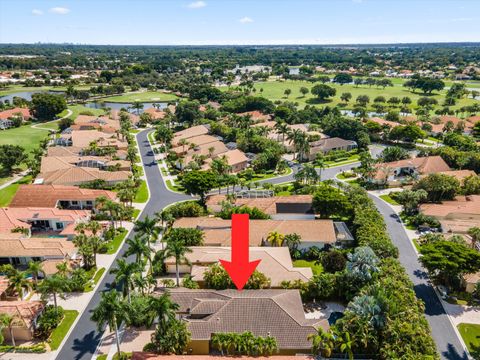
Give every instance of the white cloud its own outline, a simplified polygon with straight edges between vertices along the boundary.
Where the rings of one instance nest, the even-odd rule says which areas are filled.
[[[49,10],[52,13],[62,15],[68,14],[70,11],[70,9],[62,7],[54,7]]]
[[[199,0],[201,1],[195,1],[187,5],[186,7],[192,9],[197,9],[202,8],[207,6],[206,2]]]
[[[38,9],[33,9],[32,12],[32,14],[36,16],[40,16],[43,15],[43,11]]]
[[[243,24],[249,23],[253,23],[255,21],[252,18],[248,17],[244,17],[240,19],[239,18],[239,22]]]

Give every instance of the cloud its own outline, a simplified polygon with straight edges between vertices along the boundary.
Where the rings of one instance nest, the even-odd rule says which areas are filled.
[[[190,9],[197,9],[202,8],[207,6],[206,2],[199,0],[201,1],[195,1],[187,5],[186,7]]]
[[[253,23],[255,21],[252,18],[248,17],[244,17],[240,19],[239,18],[239,22],[243,24],[249,23]]]
[[[48,10],[50,11],[50,12],[55,14],[64,15],[69,13],[70,11],[70,9],[62,7],[54,7]]]
[[[32,14],[36,16],[40,16],[43,15],[43,11],[38,9],[33,9],[32,12]]]

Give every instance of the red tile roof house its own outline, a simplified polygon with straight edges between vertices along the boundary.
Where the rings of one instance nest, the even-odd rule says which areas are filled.
[[[191,334],[191,340],[187,348],[188,353],[194,355],[208,355],[212,351],[211,346],[212,333],[239,333],[250,331],[256,336],[270,336],[275,337],[279,351],[277,355],[294,355],[300,353],[306,354],[311,352],[311,341],[307,339],[310,334],[316,334],[319,328],[326,330],[330,327],[326,319],[306,319],[299,291],[295,290],[244,290],[240,292],[236,290],[225,290],[221,291],[209,290],[192,290],[179,288],[169,290],[172,300],[180,306],[178,312],[187,323],[187,327]]]
[[[457,117],[453,116],[440,116],[437,120],[439,124],[432,122],[428,123],[432,126],[432,130],[428,133],[435,135],[444,133],[444,129],[445,125],[449,122],[453,123],[454,128],[461,123],[464,125],[464,129],[463,133],[466,135],[470,134],[473,130],[474,122],[470,121],[470,119],[461,119]]]
[[[11,238],[23,238],[37,235],[60,235],[72,239],[75,233],[71,227],[81,222],[89,220],[91,213],[87,210],[64,210],[53,208],[31,207],[20,207],[18,208],[9,207],[5,208],[0,208],[0,236]],[[27,236],[22,232],[18,232],[21,228],[28,234]]]
[[[52,185],[78,186],[83,184],[87,184],[97,180],[103,180],[109,187],[121,182],[128,180],[133,174],[129,171],[103,171],[95,168],[75,167],[70,167],[72,168],[58,170],[39,174],[35,180],[35,184]]]
[[[244,152],[238,149],[233,149],[235,150],[230,150],[224,153],[220,154],[216,157],[226,157],[227,163],[231,168],[230,172],[234,174],[240,172],[244,170],[248,167],[248,163],[249,159],[247,157]],[[212,159],[206,159],[204,166],[201,168],[206,170],[210,169],[210,164],[212,163]]]
[[[41,314],[43,313],[45,306],[41,301],[0,301],[0,314],[7,314],[14,317],[15,321],[12,327],[12,331],[15,341],[30,341],[34,338],[34,334],[37,326],[37,322]],[[11,341],[11,335],[9,327],[3,329],[2,334],[7,341]]]
[[[17,116],[20,116],[24,122],[25,121],[30,120],[32,117],[29,110],[30,109],[17,107],[16,108],[3,111],[0,112],[0,130],[3,130],[9,128],[13,126],[13,121],[12,123],[11,119]]]
[[[116,194],[110,191],[93,189],[85,189],[74,186],[52,185],[38,185],[31,184],[27,185],[20,185],[16,193],[9,206],[10,208],[25,207],[45,207],[72,210],[94,210],[96,199],[102,196],[114,201],[117,199]]]
[[[187,139],[197,136],[204,135],[208,134],[209,130],[206,126],[202,125],[197,125],[199,126],[194,126],[181,131],[177,132],[174,134],[174,138],[172,140],[172,147],[174,147],[179,146],[179,142],[183,139],[189,140]]]
[[[451,169],[440,156],[431,156],[427,157],[419,157],[411,159],[407,159],[393,162],[376,164],[375,168],[377,169],[375,176],[368,180],[373,183],[380,184],[387,184],[391,186],[409,182],[420,177],[422,175],[426,175],[434,173],[451,171]]]

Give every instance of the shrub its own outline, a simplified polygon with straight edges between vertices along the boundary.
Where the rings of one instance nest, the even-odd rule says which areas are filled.
[[[39,338],[45,340],[49,337],[51,333],[60,323],[64,316],[63,308],[59,306],[56,311],[54,305],[47,305],[43,313],[40,317],[37,324],[36,334],[35,335]]]
[[[229,275],[223,267],[219,264],[214,264],[207,269],[204,274],[205,288],[219,290],[230,289],[234,289],[236,288]],[[270,287],[270,279],[263,274],[256,270],[255,270],[247,282],[244,288],[247,289],[261,289]]]
[[[172,215],[176,219],[183,217],[197,217],[204,216],[206,213],[205,209],[199,204],[195,201],[188,201],[186,202],[178,203],[168,208],[166,211]]]

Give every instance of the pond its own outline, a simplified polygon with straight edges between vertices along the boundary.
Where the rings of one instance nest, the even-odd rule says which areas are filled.
[[[32,91],[26,91],[13,93],[8,95],[0,96],[0,102],[4,102],[7,100],[11,103],[13,102],[13,98],[16,97],[20,97],[25,99],[26,100],[31,101],[32,97],[32,94],[46,92],[43,90],[36,90]],[[47,91],[48,93],[59,94],[63,94],[63,92],[57,91]]]
[[[86,107],[96,109],[102,109],[107,107],[115,110],[119,110],[123,108],[127,109],[132,107],[133,103],[128,103],[106,102],[89,102],[85,104]],[[156,103],[149,102],[145,102],[147,103],[142,103],[144,108],[139,111],[141,113],[146,109],[152,108],[154,104],[160,109],[164,109],[168,106],[168,102],[154,102]],[[136,109],[128,109],[132,112],[136,112]]]

